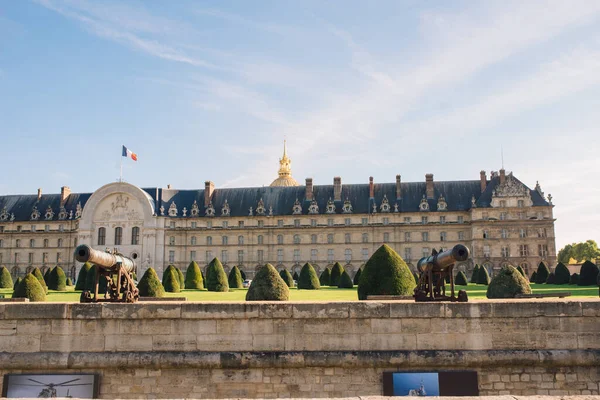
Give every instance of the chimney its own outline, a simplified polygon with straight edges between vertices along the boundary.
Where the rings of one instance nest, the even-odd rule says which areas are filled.
[[[401,191],[401,175],[396,175],[396,197],[397,199],[401,199],[402,196]]]
[[[306,184],[305,182],[306,187],[305,192],[305,196],[306,200],[311,201],[313,200],[313,179],[311,178],[306,178]]]
[[[500,184],[503,184],[505,181],[506,177],[505,173],[505,169],[503,168],[499,170],[500,174]]]
[[[341,192],[342,190],[341,177],[334,177],[334,201],[341,201]]]
[[[211,200],[214,190],[214,183],[211,181],[205,181],[204,203],[205,208],[206,207],[210,204]]]
[[[42,194],[42,189],[40,188],[38,188],[37,197],[38,201],[40,201]]]
[[[373,178],[372,175],[369,179],[369,194],[370,198],[374,198],[374,187]]]
[[[480,180],[481,190],[482,194],[486,189],[487,181],[486,173],[483,169],[480,173]]]
[[[434,197],[434,191],[433,174],[426,174],[426,195],[428,199],[433,199]]]
[[[171,184],[167,184],[167,189],[171,189]]]
[[[71,191],[69,187],[68,186],[64,186],[62,187],[61,188],[61,197],[60,204],[61,208],[66,202],[66,201],[71,193]]]

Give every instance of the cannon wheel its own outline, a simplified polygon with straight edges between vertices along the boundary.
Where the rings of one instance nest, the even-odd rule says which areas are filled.
[[[84,290],[81,294],[80,298],[80,302],[83,303],[88,303],[93,301],[91,293],[89,290]]]

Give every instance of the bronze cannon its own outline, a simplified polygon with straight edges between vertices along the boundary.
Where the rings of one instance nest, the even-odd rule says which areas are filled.
[[[134,303],[139,297],[139,292],[133,279],[133,274],[135,270],[135,262],[131,259],[123,255],[116,250],[104,252],[92,249],[89,245],[81,244],[75,250],[75,259],[80,262],[90,262],[96,266],[94,290],[93,294],[87,290],[83,290],[81,298],[81,302],[123,302]],[[106,278],[107,282],[107,289],[104,300],[98,299],[99,282],[102,276]]]
[[[467,293],[463,290],[459,291],[458,298],[455,296],[454,277],[453,270],[456,262],[464,261],[469,258],[469,251],[466,246],[459,244],[446,251],[438,252],[434,249],[431,256],[422,258],[418,261],[417,266],[419,274],[419,279],[414,293],[415,301],[457,301],[464,302],[468,301]],[[445,283],[448,278],[450,284],[451,292],[451,296],[446,296]]]

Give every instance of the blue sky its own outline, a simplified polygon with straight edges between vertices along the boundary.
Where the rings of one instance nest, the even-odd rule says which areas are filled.
[[[590,1],[415,1],[180,1],[0,0],[0,138],[2,145],[0,193],[35,193],[39,186],[47,193],[57,193],[63,184],[78,192],[90,192],[118,178],[122,143],[138,154],[139,162],[124,162],[124,179],[140,186],[199,188],[209,179],[219,187],[267,185],[275,178],[283,140],[287,137],[294,177],[301,182],[311,176],[316,184],[330,184],[338,174],[344,183],[366,183],[372,174],[377,182],[392,182],[399,172],[405,181],[419,181],[432,172],[437,180],[478,179],[480,170],[500,170],[502,146],[505,168],[533,188],[537,180],[554,199],[558,248],[566,243],[598,238],[600,188],[597,183],[600,172],[598,128],[600,121],[600,2]]]

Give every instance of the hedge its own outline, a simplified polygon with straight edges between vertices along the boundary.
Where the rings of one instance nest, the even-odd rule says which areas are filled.
[[[258,270],[250,286],[246,295],[246,301],[287,301],[289,298],[289,290],[288,286],[277,272],[275,268],[270,264],[267,264]]]
[[[517,269],[512,266],[505,266],[500,271],[491,281],[489,284],[486,295],[490,299],[509,298],[513,298],[518,294],[531,294],[532,292],[528,281]]]
[[[331,278],[331,271],[329,268],[325,268],[323,272],[321,274],[319,278],[320,286],[330,286]]]
[[[297,279],[298,285],[298,289],[302,289],[313,290],[320,289],[320,285],[319,280],[315,271],[313,267],[310,263],[306,263],[302,268],[300,274],[298,281]]]
[[[362,273],[362,268],[359,268],[355,274],[354,278],[353,279],[353,283],[354,285],[358,285],[359,280]]]
[[[67,282],[66,281],[66,275],[63,270],[60,266],[56,266],[51,270],[49,280],[49,289],[59,291],[66,291]]]
[[[541,284],[546,283],[547,280],[550,273],[550,271],[548,267],[542,262],[540,262],[538,266],[535,283]]]
[[[153,268],[148,268],[142,277],[137,286],[139,290],[139,295],[145,297],[165,297],[165,290],[163,286],[160,281],[156,272]]]
[[[412,295],[416,286],[415,281],[409,268],[401,257],[388,245],[384,244],[377,250],[373,254],[364,266],[360,279],[358,287],[358,296],[359,300],[366,300],[368,295]]]
[[[177,271],[175,266],[169,265],[163,273],[163,277],[162,282],[163,287],[166,292],[175,293],[179,293],[181,290],[179,278]]]
[[[7,288],[9,289],[14,287],[14,283],[11,276],[10,271],[4,266],[3,265],[0,269],[0,288]]]
[[[569,284],[570,280],[570,273],[568,269],[564,264],[559,262],[555,268],[554,275],[555,273],[555,284],[561,285],[565,284]]]
[[[14,298],[26,298],[33,302],[40,302],[46,300],[46,293],[44,287],[40,283],[39,278],[30,273],[24,277],[20,283],[15,289],[12,296]]]
[[[75,290],[85,290],[86,284],[86,277],[88,272],[91,268],[91,263],[87,262],[82,265],[82,266],[79,272],[76,283],[75,288]]]
[[[455,285],[463,286],[467,286],[468,284],[466,276],[463,271],[458,271],[455,277]]]
[[[229,288],[243,288],[243,281],[241,273],[238,267],[234,266],[231,270],[228,276],[228,282]]]
[[[477,283],[479,270],[480,268],[478,264],[476,264],[473,270],[472,275],[470,281],[470,283]]]
[[[580,270],[579,276],[579,280],[578,285],[581,286],[594,286],[598,284],[598,280],[597,282],[599,271],[598,266],[592,262],[588,260],[583,263]]]
[[[338,286],[339,280],[341,276],[344,271],[344,269],[340,263],[336,262],[333,266],[331,270],[330,285],[331,286]]]
[[[481,266],[478,271],[477,282],[477,284],[489,285],[490,281],[490,277],[486,267],[485,266]]]
[[[294,287],[294,280],[290,272],[286,269],[282,269],[279,274],[280,276],[287,285],[289,288]]]
[[[219,292],[225,292],[229,291],[229,288],[227,276],[221,263],[218,258],[214,258],[209,264],[207,270],[206,288],[210,291]]]
[[[352,279],[346,270],[344,270],[338,281],[338,288],[350,288],[350,289],[354,287],[353,281]]]
[[[202,277],[201,271],[198,265],[194,260],[188,266],[186,273],[184,285],[185,289],[200,289],[200,290],[204,289],[204,281]]]

